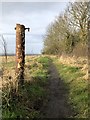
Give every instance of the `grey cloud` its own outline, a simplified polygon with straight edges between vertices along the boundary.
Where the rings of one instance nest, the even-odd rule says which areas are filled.
[[[2,23],[3,27],[2,32],[5,33],[15,33],[14,26],[15,28],[16,23],[24,24],[26,27],[30,27],[31,29],[30,33],[27,33],[27,30],[26,33],[26,53],[30,53],[30,51],[32,51],[36,53],[40,53],[42,48],[43,48],[43,37],[45,34],[46,29],[48,25],[49,24],[53,21],[58,14],[66,7],[66,3],[48,3],[44,2],[40,3],[41,2],[36,3],[28,2],[30,3],[24,2],[3,2],[2,5],[3,22]],[[12,45],[16,46],[15,45],[15,35],[9,37],[9,35],[6,35],[6,37],[4,36],[8,43],[8,44],[9,45],[13,47],[8,47],[8,51],[9,53],[11,48],[12,50],[13,54],[15,51],[15,47],[12,46]],[[29,34],[31,35],[28,35]]]
[[[30,29],[36,33],[45,32],[45,29],[48,24],[54,19],[55,15],[59,14],[59,11],[61,11],[61,7],[63,9],[65,5],[66,4],[56,3],[26,3],[28,2],[24,3],[19,3],[21,2],[17,3],[18,2],[13,3],[9,2],[10,3],[3,3],[3,18],[2,16],[3,20],[3,31],[7,31],[6,30],[7,27],[10,32],[10,28],[12,32],[12,29],[14,33],[13,27],[14,27],[16,23],[26,24],[27,28],[29,26],[33,29]]]
[[[2,13],[5,14],[11,14],[12,12],[16,12],[20,11],[26,13],[30,13],[28,12],[32,13],[33,11],[33,13],[46,11],[48,12],[49,11],[57,11],[58,9],[62,9],[63,5],[62,7],[62,3],[54,2],[3,2],[2,5]]]

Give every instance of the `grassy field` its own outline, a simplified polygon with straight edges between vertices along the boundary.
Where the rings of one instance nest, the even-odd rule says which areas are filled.
[[[88,79],[87,70],[87,59],[83,58],[81,58],[77,59],[68,57],[60,56],[62,57],[50,56],[26,56],[25,68],[25,79],[24,88],[19,88],[17,93],[14,95],[13,87],[19,87],[15,83],[16,78],[15,77],[15,57],[11,56],[8,57],[8,61],[6,64],[3,57],[0,57],[0,61],[1,59],[3,60],[1,66],[0,64],[0,69],[4,70],[3,71],[2,86],[2,104],[3,102],[2,108],[3,118],[29,118],[41,118],[43,115],[40,110],[43,105],[43,104],[47,103],[48,89],[47,91],[48,82],[48,78],[50,78],[50,74],[48,70],[51,62],[55,65],[59,74],[60,78],[65,84],[69,91],[68,97],[69,99],[68,103],[71,104],[72,108],[74,111],[74,118],[86,118],[88,115],[88,84],[87,77]]]

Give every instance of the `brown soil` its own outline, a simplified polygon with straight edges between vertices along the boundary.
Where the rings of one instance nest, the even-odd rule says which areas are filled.
[[[47,88],[49,91],[48,100],[47,104],[43,106],[42,111],[43,115],[44,113],[44,118],[68,118],[74,115],[73,114],[71,107],[68,103],[68,93],[69,89],[65,84],[63,81],[63,80],[60,79],[58,72],[54,64],[52,63],[50,63],[49,73],[50,73],[48,88]]]

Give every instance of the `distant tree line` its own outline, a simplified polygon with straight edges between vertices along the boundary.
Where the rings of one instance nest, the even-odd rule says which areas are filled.
[[[46,54],[54,54],[58,55],[65,54],[82,55],[86,55],[88,41],[87,40],[87,34],[88,36],[87,28],[87,24],[89,16],[89,3],[87,2],[76,2],[72,3],[69,3],[63,14],[61,14],[56,18],[54,22],[49,25],[45,36],[44,37],[44,46],[43,53]]]

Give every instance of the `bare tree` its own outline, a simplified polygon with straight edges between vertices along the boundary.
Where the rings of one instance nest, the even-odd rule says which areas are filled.
[[[82,48],[83,52],[82,51],[83,55],[85,55],[84,53],[87,53],[85,52],[87,49],[87,41],[88,43],[87,39],[88,35],[87,29],[87,25],[89,14],[88,16],[89,10],[89,3],[87,2],[72,2],[74,3],[69,3],[63,14],[60,14],[54,22],[48,27],[46,35],[44,38],[44,47],[43,52],[49,54],[47,53],[52,54],[64,54],[62,53],[69,54],[74,54],[72,53],[77,47],[77,46]],[[75,55],[79,50],[78,48],[77,51],[76,50]]]
[[[81,40],[83,44],[87,43],[87,25],[89,14],[88,16],[89,10],[89,2],[73,2],[75,3],[70,3],[70,4],[67,11],[68,15],[69,21],[72,27],[74,27],[78,32]]]
[[[7,64],[7,44],[3,36],[4,35],[1,35],[1,39],[3,47],[5,59],[5,60]]]

